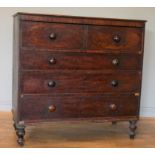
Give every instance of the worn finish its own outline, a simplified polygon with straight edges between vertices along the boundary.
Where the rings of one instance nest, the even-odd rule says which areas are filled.
[[[141,56],[138,54],[123,53],[119,54],[110,52],[111,53],[103,53],[105,54],[97,53],[86,53],[85,51],[81,52],[72,53],[60,51],[61,52],[56,51],[50,52],[42,52],[31,50],[27,51],[22,51],[21,60],[21,68],[24,70],[51,70],[49,69],[55,70],[59,69],[82,70],[100,70],[104,69],[127,70],[136,70],[141,69]],[[114,62],[117,61],[116,63]]]
[[[89,26],[88,31],[88,39],[87,48],[91,50],[127,50],[132,53],[136,51],[141,51],[142,45],[142,35],[143,29],[135,28],[123,27],[119,27],[101,26]]]
[[[145,25],[146,20],[134,20],[122,19],[104,18],[86,17],[71,16],[59,15],[51,15],[39,14],[21,13],[18,13],[14,15],[14,17],[18,16],[20,14],[20,20],[29,21],[42,22],[65,23],[77,24],[92,25],[106,25],[116,26],[133,27],[144,27]]]
[[[102,71],[88,71],[90,70],[84,71],[65,71],[59,70],[61,71],[22,71],[21,74],[21,84],[20,82],[21,93],[30,94],[36,94],[63,93],[85,93],[87,92],[92,93],[113,92],[138,92],[141,90],[139,89],[140,83],[140,77],[138,72],[126,72],[120,71],[116,72],[112,71],[106,72]],[[50,83],[54,81],[55,83],[53,86],[49,86],[49,82]],[[115,84],[116,81],[116,86]]]
[[[21,22],[22,31],[21,36],[22,34],[22,47],[31,47],[47,49],[82,49],[84,45],[83,46],[84,34],[84,27],[83,25],[65,24],[46,23],[31,22],[28,22],[22,21],[24,22]]]
[[[39,96],[31,95],[24,95],[21,99],[21,104],[23,105],[21,110],[22,114],[21,119],[29,121],[30,120],[39,120],[54,119],[59,118],[63,119],[66,118],[80,118],[105,117],[110,118],[110,116],[112,120],[113,117],[118,118],[123,116],[124,117],[137,116],[138,114],[138,97],[134,96],[134,94],[80,94],[58,94],[60,95],[54,94],[56,95],[37,95]],[[54,105],[55,109],[56,110],[50,112],[49,107]],[[31,110],[27,110],[30,109],[31,107]]]
[[[133,121],[129,121],[129,125],[130,133],[130,139],[134,139],[135,135],[135,133],[137,126],[136,125],[137,121],[135,120],[131,120]]]
[[[14,59],[13,82],[13,113],[14,125],[17,132],[18,142],[21,146],[24,143],[25,125],[42,121],[69,120],[99,120],[116,122],[117,121],[130,121],[130,136],[132,139],[135,135],[135,123],[139,116],[140,98],[141,90],[143,53],[145,21],[97,18],[41,15],[19,13],[14,16]]]
[[[18,123],[20,124],[14,124],[14,125],[16,132],[17,137],[18,135],[17,143],[22,146],[23,144],[24,146],[24,141],[25,129],[25,125],[22,123]]]

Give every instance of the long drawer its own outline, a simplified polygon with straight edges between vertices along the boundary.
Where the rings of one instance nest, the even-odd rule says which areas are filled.
[[[30,70],[34,70],[61,69],[68,69],[85,70],[90,69],[94,70],[105,69],[109,69],[120,70],[118,69],[125,70],[140,70],[141,68],[141,56],[138,54],[134,54],[124,53],[119,54],[109,53],[100,54],[84,53],[67,53],[69,52],[64,53],[60,53],[55,51],[51,52],[42,51],[42,52],[30,50],[31,51],[22,51],[21,60],[21,68],[24,69]]]
[[[139,72],[127,71],[129,72],[121,71],[88,71],[90,70],[83,71],[79,71],[75,70],[69,71],[58,70],[56,71],[25,71],[21,72],[21,77],[20,82],[21,92],[24,93],[30,93],[37,94],[43,93],[47,94],[52,93],[73,93],[94,92],[116,92],[139,91],[140,87],[141,78],[139,74]]]
[[[49,96],[43,95],[45,96],[39,95],[24,95],[21,99],[21,106],[20,104],[21,109],[20,109],[22,114],[21,117],[22,120],[43,120],[47,119],[64,118],[71,118],[104,117],[114,117],[116,118],[121,116],[125,117],[126,116],[137,116],[138,114],[139,98],[133,94],[92,94],[58,94],[56,95]]]

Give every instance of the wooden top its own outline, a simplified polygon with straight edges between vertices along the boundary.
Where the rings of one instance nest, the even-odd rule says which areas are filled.
[[[138,20],[124,19],[106,18],[88,17],[71,16],[59,15],[53,15],[41,14],[23,13],[20,12],[15,14],[14,17],[18,17],[20,20],[24,20],[40,22],[54,22],[65,23],[80,24],[97,25],[115,26],[139,27],[144,27],[145,25],[146,20]]]

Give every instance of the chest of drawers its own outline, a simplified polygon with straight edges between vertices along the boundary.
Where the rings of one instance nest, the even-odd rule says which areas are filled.
[[[41,121],[72,120],[99,120],[115,122],[118,121],[129,121],[130,135],[130,139],[135,137],[136,122],[139,118],[139,114],[142,74],[142,68],[145,22],[141,20],[127,20],[115,19],[97,18],[79,17],[65,16],[45,15],[18,13],[14,17],[14,43],[13,66],[13,106],[12,110],[13,114],[14,124],[18,138],[18,144],[24,145],[25,126],[31,123],[36,123]]]

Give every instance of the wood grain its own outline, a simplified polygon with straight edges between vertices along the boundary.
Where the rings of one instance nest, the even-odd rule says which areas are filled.
[[[39,49],[41,48],[46,49],[82,49],[84,45],[83,43],[84,37],[84,32],[85,30],[83,25],[65,24],[46,23],[31,22],[23,21],[22,23],[21,21],[22,33],[22,47],[33,47]],[[55,36],[52,40],[50,37],[51,33],[55,34]]]
[[[139,91],[140,81],[141,77],[139,76],[138,72],[130,72],[116,71],[118,72],[105,71],[99,72],[101,71],[76,71],[78,70],[70,71],[63,71],[58,70],[54,71],[25,71],[21,72],[21,92],[24,93],[30,93],[34,94],[46,93],[44,94],[51,93],[89,93],[96,92],[94,93],[113,92],[128,92]],[[118,80],[118,84],[116,87],[112,86],[111,82],[114,80]],[[51,81],[55,81],[56,85],[53,87],[49,87],[48,84]]]
[[[72,118],[74,119],[78,118],[85,119],[89,118],[92,119],[99,119],[103,120],[108,118],[112,120],[118,119],[121,117],[125,119],[132,119],[132,117],[138,117],[138,100],[139,98],[133,94],[80,94],[57,94],[53,95],[49,95],[51,96],[43,95],[24,95],[21,99],[20,101],[21,105],[21,112],[20,110],[21,115],[20,120],[27,121],[41,120],[44,121],[49,120],[51,121],[58,118],[63,120],[64,119]],[[56,110],[52,112],[49,111],[49,106],[53,106],[57,109]]]
[[[24,147],[27,148],[61,148],[59,147],[68,148],[116,148],[155,148],[155,118],[141,118],[138,124],[137,136],[133,141],[128,138],[128,122],[117,122],[117,124],[113,125],[110,123],[95,123],[88,121],[80,122],[76,123],[72,122],[65,122],[39,123],[35,126],[28,126],[26,129],[26,134],[25,139],[26,141]],[[11,112],[0,112],[0,120],[1,124],[0,133],[0,148],[18,148],[20,147],[16,142],[17,137],[16,136],[13,126],[12,116]]]
[[[14,51],[13,106],[12,110],[15,123],[14,125],[18,136],[18,144],[24,145],[25,126],[24,121],[26,121],[26,126],[33,120],[39,123],[40,119],[43,121],[50,120],[54,118],[58,118],[64,121],[64,118],[71,119],[77,119],[82,118],[91,120],[94,118],[102,117],[101,120],[110,121],[126,120],[130,122],[130,139],[135,137],[136,123],[139,117],[140,95],[141,91],[142,67],[145,21],[97,18],[46,15],[26,14],[21,13],[14,16]],[[105,96],[112,93],[117,96],[111,95]],[[70,96],[65,97],[66,93]],[[29,94],[30,97],[24,97]],[[54,93],[57,96],[53,97]]]
[[[95,53],[86,53],[85,51],[81,52],[73,52],[65,51],[67,52],[61,51],[60,52],[54,51],[49,52],[45,51],[41,51],[43,52],[32,50],[22,50],[21,61],[21,66],[22,70],[54,70],[58,69],[81,70],[101,70],[105,69],[122,70],[140,70],[141,68],[141,56],[138,55],[140,54],[131,54],[129,50],[129,53],[123,53],[117,54],[112,52],[112,51],[108,53]],[[114,60],[116,59],[118,60],[118,64],[113,64],[112,61]],[[50,63],[51,58],[55,60],[55,63]]]
[[[142,20],[128,19],[123,19],[109,18],[85,17],[74,16],[56,15],[51,15],[39,14],[23,13],[19,12],[14,15],[14,17],[18,17],[17,16],[21,19],[19,20],[29,21],[46,22],[53,22],[58,23],[56,22],[63,23],[70,23],[79,24],[83,23],[84,24],[99,25],[103,25],[122,26],[139,27],[144,27],[145,25],[146,20]]]
[[[88,39],[87,48],[90,50],[104,50],[102,49],[109,50],[128,50],[133,53],[134,52],[136,52],[142,50],[142,37],[143,29],[134,28],[128,27],[129,28],[123,27],[119,27],[101,26],[89,26],[88,29]],[[114,39],[115,36],[119,35],[120,40],[119,42],[115,42]]]

